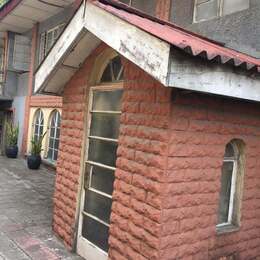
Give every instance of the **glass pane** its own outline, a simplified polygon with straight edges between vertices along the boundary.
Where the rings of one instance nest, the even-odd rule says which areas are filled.
[[[55,139],[54,143],[54,147],[57,151],[59,147],[59,140]]]
[[[230,201],[231,187],[232,178],[233,168],[233,162],[224,162],[223,165],[222,169],[221,184],[220,200],[219,207],[219,211],[218,222],[219,224],[228,222],[229,205]]]
[[[43,125],[41,125],[40,128],[40,136],[44,135],[43,134]]]
[[[56,150],[54,150],[53,155],[53,160],[56,161],[57,161],[58,153],[58,151]]]
[[[84,237],[89,241],[96,245],[103,250],[107,252],[108,250],[108,241],[109,231],[109,227],[106,226],[86,216],[85,215],[83,221],[82,236]]]
[[[121,111],[121,100],[123,91],[121,90],[116,90],[114,91],[94,91],[93,96],[93,110],[106,111]]]
[[[47,158],[52,160],[52,155],[53,151],[54,150],[50,149],[49,148]]]
[[[196,21],[205,20],[207,20],[218,16],[218,0],[209,0],[205,2],[200,4],[197,4],[196,9]]]
[[[52,138],[50,138],[49,143],[49,147],[53,148],[54,146],[54,139]]]
[[[56,138],[59,139],[60,135],[60,128],[57,128],[56,134]]]
[[[232,145],[232,143],[231,145],[230,143],[226,145],[225,153],[224,157],[229,158],[229,157],[233,158],[235,155],[234,149]]]
[[[86,198],[84,207],[84,211],[94,216],[107,223],[111,222],[110,221],[110,215],[111,211],[112,199],[106,197],[89,190],[86,190]]]
[[[249,0],[225,0],[223,3],[223,15],[225,15],[240,11],[244,10],[249,8]]]
[[[37,136],[39,129],[38,125],[35,125],[35,130],[34,132]]]
[[[90,141],[89,150],[89,160],[92,161],[104,164],[110,166],[115,167],[116,157],[117,144],[113,142],[109,142],[100,140],[95,140],[91,139]]]
[[[118,77],[118,76],[120,72],[122,67],[121,60],[119,56],[115,57],[112,61],[112,65],[114,76],[117,81]]]
[[[51,128],[50,131],[50,137],[53,137],[54,139],[55,135],[55,128]]]
[[[110,170],[95,166],[88,165],[86,171],[85,178],[88,178],[90,171],[91,167],[92,169],[92,175],[91,180],[90,187],[107,194],[110,195],[112,195],[113,189],[113,185],[115,177],[114,176],[114,171]],[[88,183],[86,180],[85,188],[88,188]]]
[[[93,113],[92,116],[91,128],[90,133],[91,136],[96,136],[114,139],[117,139],[119,134],[120,115],[107,114]]]
[[[101,81],[101,82],[105,83],[103,82],[112,82],[112,81],[111,66],[110,68],[111,64],[109,63],[104,71],[102,76]]]

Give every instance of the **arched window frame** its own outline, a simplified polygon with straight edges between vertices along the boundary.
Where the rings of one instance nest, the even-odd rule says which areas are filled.
[[[51,112],[49,120],[48,129],[48,144],[46,158],[54,162],[57,160],[59,146],[60,136],[60,131],[61,113],[57,110],[55,110]],[[54,130],[52,133],[52,129]]]
[[[116,83],[122,82],[123,81],[124,69],[122,65],[120,56],[118,55],[114,55],[116,56],[113,56],[107,61],[98,81],[99,84],[110,85]],[[119,70],[117,71],[116,72],[115,66],[116,62],[118,62],[120,63],[116,65],[121,65]],[[107,80],[105,79],[105,75],[108,71],[110,78],[111,76],[111,80]]]
[[[44,127],[44,115],[42,110],[41,109],[37,109],[34,115],[33,126],[33,137],[36,141],[37,140],[43,135]]]
[[[224,159],[223,157],[223,162],[221,176],[221,181],[220,196],[218,214],[218,220],[217,229],[220,233],[223,232],[235,230],[240,226],[241,209],[242,203],[242,196],[244,176],[245,156],[244,152],[245,148],[243,141],[235,139],[237,140],[233,140],[226,145]],[[231,174],[230,191],[229,198],[228,213],[226,217],[226,221],[220,221],[220,216],[223,205],[221,200],[223,193],[223,189],[225,186],[222,182],[223,174],[227,174],[224,170],[226,165],[232,163],[232,172],[228,174]],[[233,155],[228,155],[227,151],[229,147],[232,147]]]

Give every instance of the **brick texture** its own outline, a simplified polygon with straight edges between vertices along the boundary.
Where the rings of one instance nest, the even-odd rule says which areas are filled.
[[[165,196],[163,207],[163,226],[165,231],[161,240],[162,250],[161,259],[231,259],[232,254],[236,254],[236,259],[258,259],[260,255],[260,177],[257,171],[259,166],[260,128],[260,114],[259,105],[225,99],[194,94],[182,94],[175,91],[171,111],[169,148]],[[237,232],[228,234],[216,235],[217,214],[219,198],[222,161],[226,144],[235,138],[242,139],[246,145],[246,161],[242,210],[241,229]],[[172,227],[178,227],[172,231]]]
[[[126,259],[130,260],[207,259],[230,259],[235,252],[237,259],[260,259],[260,175],[258,174],[260,146],[260,105],[197,94],[185,94],[175,89],[165,88],[130,62],[124,60],[125,76],[118,153],[116,176],[114,187],[109,244],[109,259],[114,260]],[[81,160],[84,137],[84,117],[88,104],[83,92],[88,92],[88,81],[96,56],[108,47],[101,45],[85,62],[81,69],[77,72],[65,88],[63,102],[63,112],[59,158],[57,164],[56,188],[54,199],[54,214],[53,229],[65,242],[68,247],[72,249],[75,239]],[[217,236],[216,228],[222,161],[226,144],[234,138],[242,139],[246,145],[246,163],[241,225],[240,231]]]
[[[93,53],[85,62],[81,69],[77,71],[65,88],[63,98],[61,132],[58,158],[57,163],[57,173],[54,197],[54,205],[53,228],[56,233],[65,243],[68,248],[72,249],[75,237],[76,227],[76,212],[78,204],[78,197],[79,185],[81,170],[81,160],[84,136],[84,118],[87,107],[87,102],[84,93],[88,91],[87,87],[92,68],[95,58],[106,46],[102,45],[93,52]]]
[[[162,216],[163,190],[165,183],[167,154],[168,132],[170,113],[170,104],[171,90],[163,87],[153,79],[135,66],[129,62],[125,62],[125,76],[120,135],[119,141],[118,154],[116,177],[114,188],[110,233],[110,250],[109,255],[111,259],[117,260],[120,254],[121,259],[159,259],[160,247],[160,239],[162,231]],[[174,226],[170,228],[174,231]]]
[[[40,96],[31,96],[30,101],[30,107],[35,107],[58,108],[62,108],[62,97],[54,96],[38,95]]]

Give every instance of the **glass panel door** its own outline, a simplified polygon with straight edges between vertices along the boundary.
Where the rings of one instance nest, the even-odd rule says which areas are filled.
[[[90,100],[90,118],[88,126],[88,146],[85,164],[84,186],[83,187],[78,240],[78,253],[89,260],[103,259],[107,259],[109,230],[113,188],[117,146],[118,146],[119,122],[121,111],[121,105],[122,89],[93,89]]]

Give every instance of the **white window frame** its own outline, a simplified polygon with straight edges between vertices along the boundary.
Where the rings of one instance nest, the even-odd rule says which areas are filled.
[[[37,109],[39,110],[36,110],[34,117],[33,126],[33,137],[34,139],[36,135],[39,139],[41,136],[40,129],[41,127],[44,132],[44,115],[42,110],[41,109]],[[38,126],[38,130],[37,134],[35,131],[37,125]]]
[[[225,162],[232,162],[233,164],[232,176],[231,183],[230,197],[229,201],[228,220],[227,222],[217,224],[216,227],[218,228],[222,228],[228,226],[234,226],[234,218],[236,213],[238,213],[239,212],[234,212],[235,196],[236,192],[238,188],[238,184],[237,181],[239,169],[238,165],[239,161],[239,154],[240,152],[236,144],[236,143],[231,142],[227,144],[229,144],[232,146],[234,153],[235,154],[231,157],[224,157],[223,162],[223,166]]]
[[[223,164],[226,162],[232,162],[233,164],[233,170],[231,174],[232,174],[231,185],[230,196],[229,203],[228,220],[228,221],[223,223],[217,224],[217,227],[229,226],[233,224],[233,213],[235,198],[236,187],[237,173],[238,170],[237,165],[237,161],[234,157],[234,159],[228,158],[224,158],[223,163]]]
[[[57,129],[60,129],[60,125],[58,125],[58,116],[59,116],[61,120],[61,113],[57,110],[56,110],[51,113],[49,123],[49,133],[48,144],[47,155],[47,159],[51,160],[52,162],[56,162],[56,160],[54,158],[54,152],[56,151],[58,154],[58,149],[55,149],[55,141],[60,141],[60,138],[57,138]],[[55,136],[51,136],[52,121],[55,116],[54,135]],[[54,140],[53,147],[50,146],[50,139],[52,139]],[[48,156],[50,148],[52,151],[52,155],[50,159]]]
[[[113,82],[103,83],[99,82],[96,86],[91,87],[89,91],[89,96],[87,128],[85,151],[83,172],[85,176],[86,168],[87,164],[91,166],[97,166],[103,168],[108,169],[115,172],[116,171],[116,167],[109,166],[104,164],[95,162],[88,160],[89,156],[89,144],[91,139],[95,139],[95,136],[90,136],[90,129],[92,120],[92,116],[93,112],[100,112],[96,110],[92,110],[93,101],[93,97],[94,91],[108,91],[123,90],[123,80],[118,82]],[[82,182],[81,192],[80,207],[80,211],[78,231],[78,237],[77,252],[82,256],[88,259],[90,253],[93,249],[97,255],[98,253],[97,259],[108,260],[108,253],[100,248],[96,245],[89,241],[84,237],[82,236],[83,220],[83,215],[87,216],[104,225],[110,228],[110,225],[102,220],[84,211],[84,205],[86,197],[86,193],[84,188],[85,182],[85,178]],[[112,198],[113,197],[103,192],[97,191],[90,186],[90,181],[88,187],[92,191],[102,195],[108,198]],[[121,114],[123,111],[105,111],[108,113]],[[103,138],[109,141],[118,143],[118,139]],[[84,243],[88,245],[89,250],[85,250],[83,245]],[[91,168],[90,179],[92,176],[92,170]]]
[[[65,23],[62,23],[46,31],[41,33],[40,36],[40,40],[39,57],[39,62],[42,62],[47,55],[49,51],[55,43],[62,31],[62,27],[63,29],[65,25]],[[47,38],[49,34],[52,34],[52,36],[54,35],[54,31],[57,31],[55,30],[59,30],[57,38],[52,37],[51,45],[49,49],[47,49]]]
[[[207,19],[196,20],[197,12],[197,6],[199,5],[198,0],[194,0],[194,4],[193,17],[193,23],[198,23],[211,20],[217,18],[222,17],[224,12],[224,1],[226,0],[216,0],[218,1],[218,5],[217,16]]]

